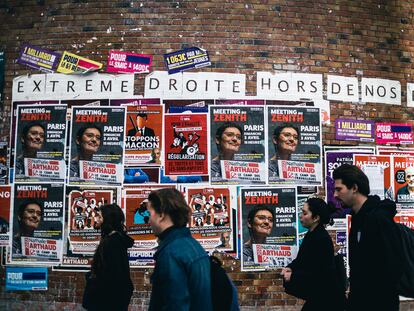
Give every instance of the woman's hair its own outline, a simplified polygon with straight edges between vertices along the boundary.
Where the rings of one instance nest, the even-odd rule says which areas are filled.
[[[125,227],[124,224],[125,220],[125,216],[121,208],[116,204],[107,204],[100,207],[100,210],[103,217],[103,222],[101,226],[101,236],[105,236],[109,234],[113,231],[123,232]]]
[[[320,218],[320,223],[325,225],[329,223],[331,218],[331,216],[336,210],[336,208],[332,203],[328,204],[323,200],[319,198],[310,198],[304,203],[307,203],[309,207],[310,212],[312,213],[312,217],[314,218],[317,216],[321,217]]]
[[[274,210],[267,206],[263,206],[255,205],[249,212],[247,218],[247,222],[251,225],[253,224],[253,220],[257,213],[258,212],[262,210],[265,210],[271,213],[273,218],[275,218]]]

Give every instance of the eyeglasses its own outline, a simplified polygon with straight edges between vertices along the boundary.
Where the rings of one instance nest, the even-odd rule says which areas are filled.
[[[239,134],[237,134],[233,132],[224,132],[224,134],[228,137],[232,139],[235,137],[236,139],[241,141],[242,140],[242,136]]]
[[[281,133],[284,137],[289,139],[293,139],[297,141],[299,139],[298,135],[287,132],[281,132]]]
[[[260,220],[262,221],[267,220],[270,222],[273,222],[273,217],[269,216],[270,217],[263,215],[256,215],[255,217]]]

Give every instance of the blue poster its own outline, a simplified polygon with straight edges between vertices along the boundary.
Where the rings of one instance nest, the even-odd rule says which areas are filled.
[[[201,68],[206,66],[210,66],[211,64],[208,53],[206,50],[196,47],[193,47],[185,49],[166,54],[164,54],[164,58],[169,74],[172,74],[184,71],[189,69],[196,68]]]
[[[6,290],[34,290],[32,291],[47,290],[48,288],[48,271],[47,267],[6,267]]]

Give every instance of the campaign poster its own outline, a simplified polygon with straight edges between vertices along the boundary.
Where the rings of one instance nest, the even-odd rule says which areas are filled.
[[[334,149],[329,148],[325,146],[325,175],[325,188],[326,202],[334,204],[337,210],[332,217],[341,218],[350,213],[351,209],[342,205],[341,202],[337,201],[334,196],[335,186],[335,182],[333,178],[333,174],[334,170],[344,164],[353,164],[353,158],[354,154],[374,154],[374,147],[370,149],[355,147],[359,149],[354,149],[354,147],[335,147]]]
[[[195,68],[200,68],[211,65],[210,59],[207,50],[196,47],[187,48],[170,53],[164,54],[164,60],[169,74],[172,74]]]
[[[284,106],[267,106],[267,119],[268,127],[267,132],[268,136],[267,140],[268,152],[268,179],[270,184],[320,185],[322,184],[322,163],[321,150],[322,146],[321,137],[321,121],[319,108],[312,107]]]
[[[53,265],[61,261],[62,253],[62,245],[64,234],[64,184],[52,183],[15,183],[13,189],[12,202],[11,237],[10,242],[12,263]]]
[[[233,238],[232,221],[233,217],[232,212],[230,189],[226,188],[212,187],[187,187],[187,202],[191,209],[190,229],[192,234],[206,250],[212,250],[216,249],[222,251],[228,251],[233,250]]]
[[[414,156],[414,148],[407,147],[393,146],[377,146],[376,149],[376,154],[381,155],[403,155]]]
[[[9,245],[9,238],[10,226],[9,221],[10,217],[11,197],[11,186],[0,186],[0,247],[4,247]]]
[[[29,44],[24,44],[21,48],[19,57],[16,61],[20,64],[28,66],[32,68],[47,72],[52,73],[56,70],[58,62],[59,62],[61,55],[58,53]]]
[[[95,227],[96,217],[101,205],[113,203],[115,198],[113,189],[82,189],[78,190],[74,188],[68,194],[68,219],[67,223],[68,229],[68,239],[70,251],[75,254],[93,254],[99,242],[101,235],[101,230]]]
[[[124,186],[131,186],[141,184],[157,184],[161,183],[160,180],[160,167],[154,167],[143,166],[139,167],[124,167]]]
[[[214,101],[216,105],[258,105],[262,106],[265,105],[265,100],[255,99],[218,99]]]
[[[127,112],[125,136],[125,166],[141,165],[143,164],[148,165],[161,166],[161,153],[163,149],[162,133],[163,125],[163,107],[160,105],[126,105]]]
[[[100,70],[103,66],[103,64],[83,57],[77,55],[66,51],[64,51],[57,68],[57,72],[68,74],[81,73],[85,73]]]
[[[376,123],[376,144],[413,144],[413,139],[412,126],[409,124],[402,124],[390,123]]]
[[[400,210],[400,212],[395,215],[394,220],[396,222],[404,225],[408,227],[409,228],[414,230],[414,209],[409,209],[407,210]]]
[[[8,148],[9,144],[6,142],[0,142],[0,185],[3,185],[8,184],[9,167],[8,160]]]
[[[168,129],[165,133],[165,148],[164,163],[165,175],[208,175],[207,144],[207,114],[191,113],[193,114],[165,114],[165,128]]]
[[[124,143],[125,115],[125,107],[81,107],[77,106],[72,108],[70,157],[69,168],[69,183],[73,185],[121,185],[123,181],[123,165]]]
[[[347,275],[349,275],[348,252],[348,245],[347,222],[347,218],[340,218],[342,219],[335,218],[332,223],[328,224],[326,228],[332,240],[334,247],[334,251],[336,255],[342,256],[344,260],[345,270],[347,271]]]
[[[338,140],[354,141],[369,142],[375,142],[375,122],[370,120],[357,120],[341,118],[335,119],[335,139]]]
[[[298,240],[297,225],[296,188],[292,187],[286,188],[241,188],[240,201],[241,199],[241,220],[242,226],[241,235],[242,271],[257,271],[269,268],[283,267],[290,263],[296,256],[297,244]]]
[[[173,100],[163,99],[163,104],[165,108],[166,113],[207,113],[208,111],[208,106],[213,105],[215,100],[209,99],[211,100],[185,99],[175,99]]]
[[[30,291],[48,291],[48,267],[14,267],[6,266],[6,280],[5,289],[8,291],[15,291],[19,290]]]
[[[211,184],[266,184],[265,158],[265,145],[264,106],[239,106],[229,105],[227,106],[210,106],[210,172]]]
[[[154,255],[156,251],[156,249],[144,249],[133,247],[132,247],[128,249],[128,256],[129,266],[132,268],[154,268],[155,264]]]
[[[50,180],[56,182],[63,182],[66,174],[65,156],[66,126],[66,121],[67,105],[44,105],[38,106],[20,105],[17,109],[17,135],[15,136],[16,156],[14,166],[14,178],[15,182],[29,182]]]
[[[150,55],[119,51],[113,50],[109,51],[108,60],[106,68],[106,71],[112,73],[147,73],[150,71],[150,67],[152,63],[152,56]]]
[[[404,209],[410,208],[414,208],[414,157],[410,156],[393,156],[393,181],[395,197],[395,202],[397,203],[397,207]]]
[[[378,195],[382,199],[393,199],[393,194],[391,180],[391,157],[386,155],[378,156],[380,155],[366,155],[354,154],[354,165],[358,166],[367,176],[369,180],[370,188],[370,195]]]

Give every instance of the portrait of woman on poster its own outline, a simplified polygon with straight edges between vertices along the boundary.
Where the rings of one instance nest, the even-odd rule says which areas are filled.
[[[12,255],[22,255],[22,250],[21,237],[33,237],[35,230],[37,230],[41,222],[42,218],[42,207],[41,203],[34,200],[28,200],[23,203],[18,207],[17,214],[17,222],[18,226],[17,230],[12,230],[16,232],[13,237],[12,248]]]
[[[79,161],[94,161],[93,157],[98,151],[101,145],[101,141],[103,136],[103,133],[100,127],[92,123],[80,127],[76,134],[75,141],[77,149],[77,155],[71,160],[70,165],[70,177],[79,177],[80,172],[79,169]]]
[[[240,147],[242,143],[243,137],[243,131],[241,127],[237,124],[232,122],[226,122],[217,128],[214,140],[217,148],[218,154],[212,159],[211,164],[211,176],[213,180],[218,180],[222,178],[222,174],[220,162],[222,160],[234,160],[234,155],[239,152]]]
[[[308,229],[301,245],[296,259],[286,267],[282,269],[281,274],[284,280],[285,292],[299,298],[306,300],[301,311],[335,311],[344,310],[345,296],[345,290],[337,273],[335,262],[335,253],[333,244],[330,236],[324,226],[330,222],[330,215],[335,211],[335,207],[328,205],[321,198],[310,198],[304,204],[300,218],[301,225]]]
[[[88,310],[99,310],[108,311],[112,310],[127,311],[134,288],[130,276],[130,272],[127,249],[134,245],[133,239],[128,236],[125,231],[125,217],[123,212],[117,204],[107,204],[101,206],[100,211],[97,213],[94,227],[101,230],[101,238],[98,246],[94,254],[90,272],[86,273],[86,286],[84,292],[82,306]]]
[[[279,177],[278,160],[291,160],[291,155],[295,152],[300,140],[300,134],[298,128],[290,124],[283,124],[275,128],[272,135],[272,140],[275,150],[275,154],[270,158],[269,163],[269,177]]]
[[[21,154],[16,158],[15,171],[16,176],[21,176],[25,175],[25,169],[24,158],[37,158],[37,153],[43,148],[45,141],[45,136],[46,132],[45,128],[40,122],[35,121],[29,123],[24,126],[20,135],[20,141],[22,148]]]
[[[273,228],[274,220],[274,211],[270,207],[257,205],[250,210],[247,216],[247,227],[249,232],[250,238],[243,245],[243,259],[244,263],[254,263],[253,244],[267,244],[267,239],[270,235]]]

